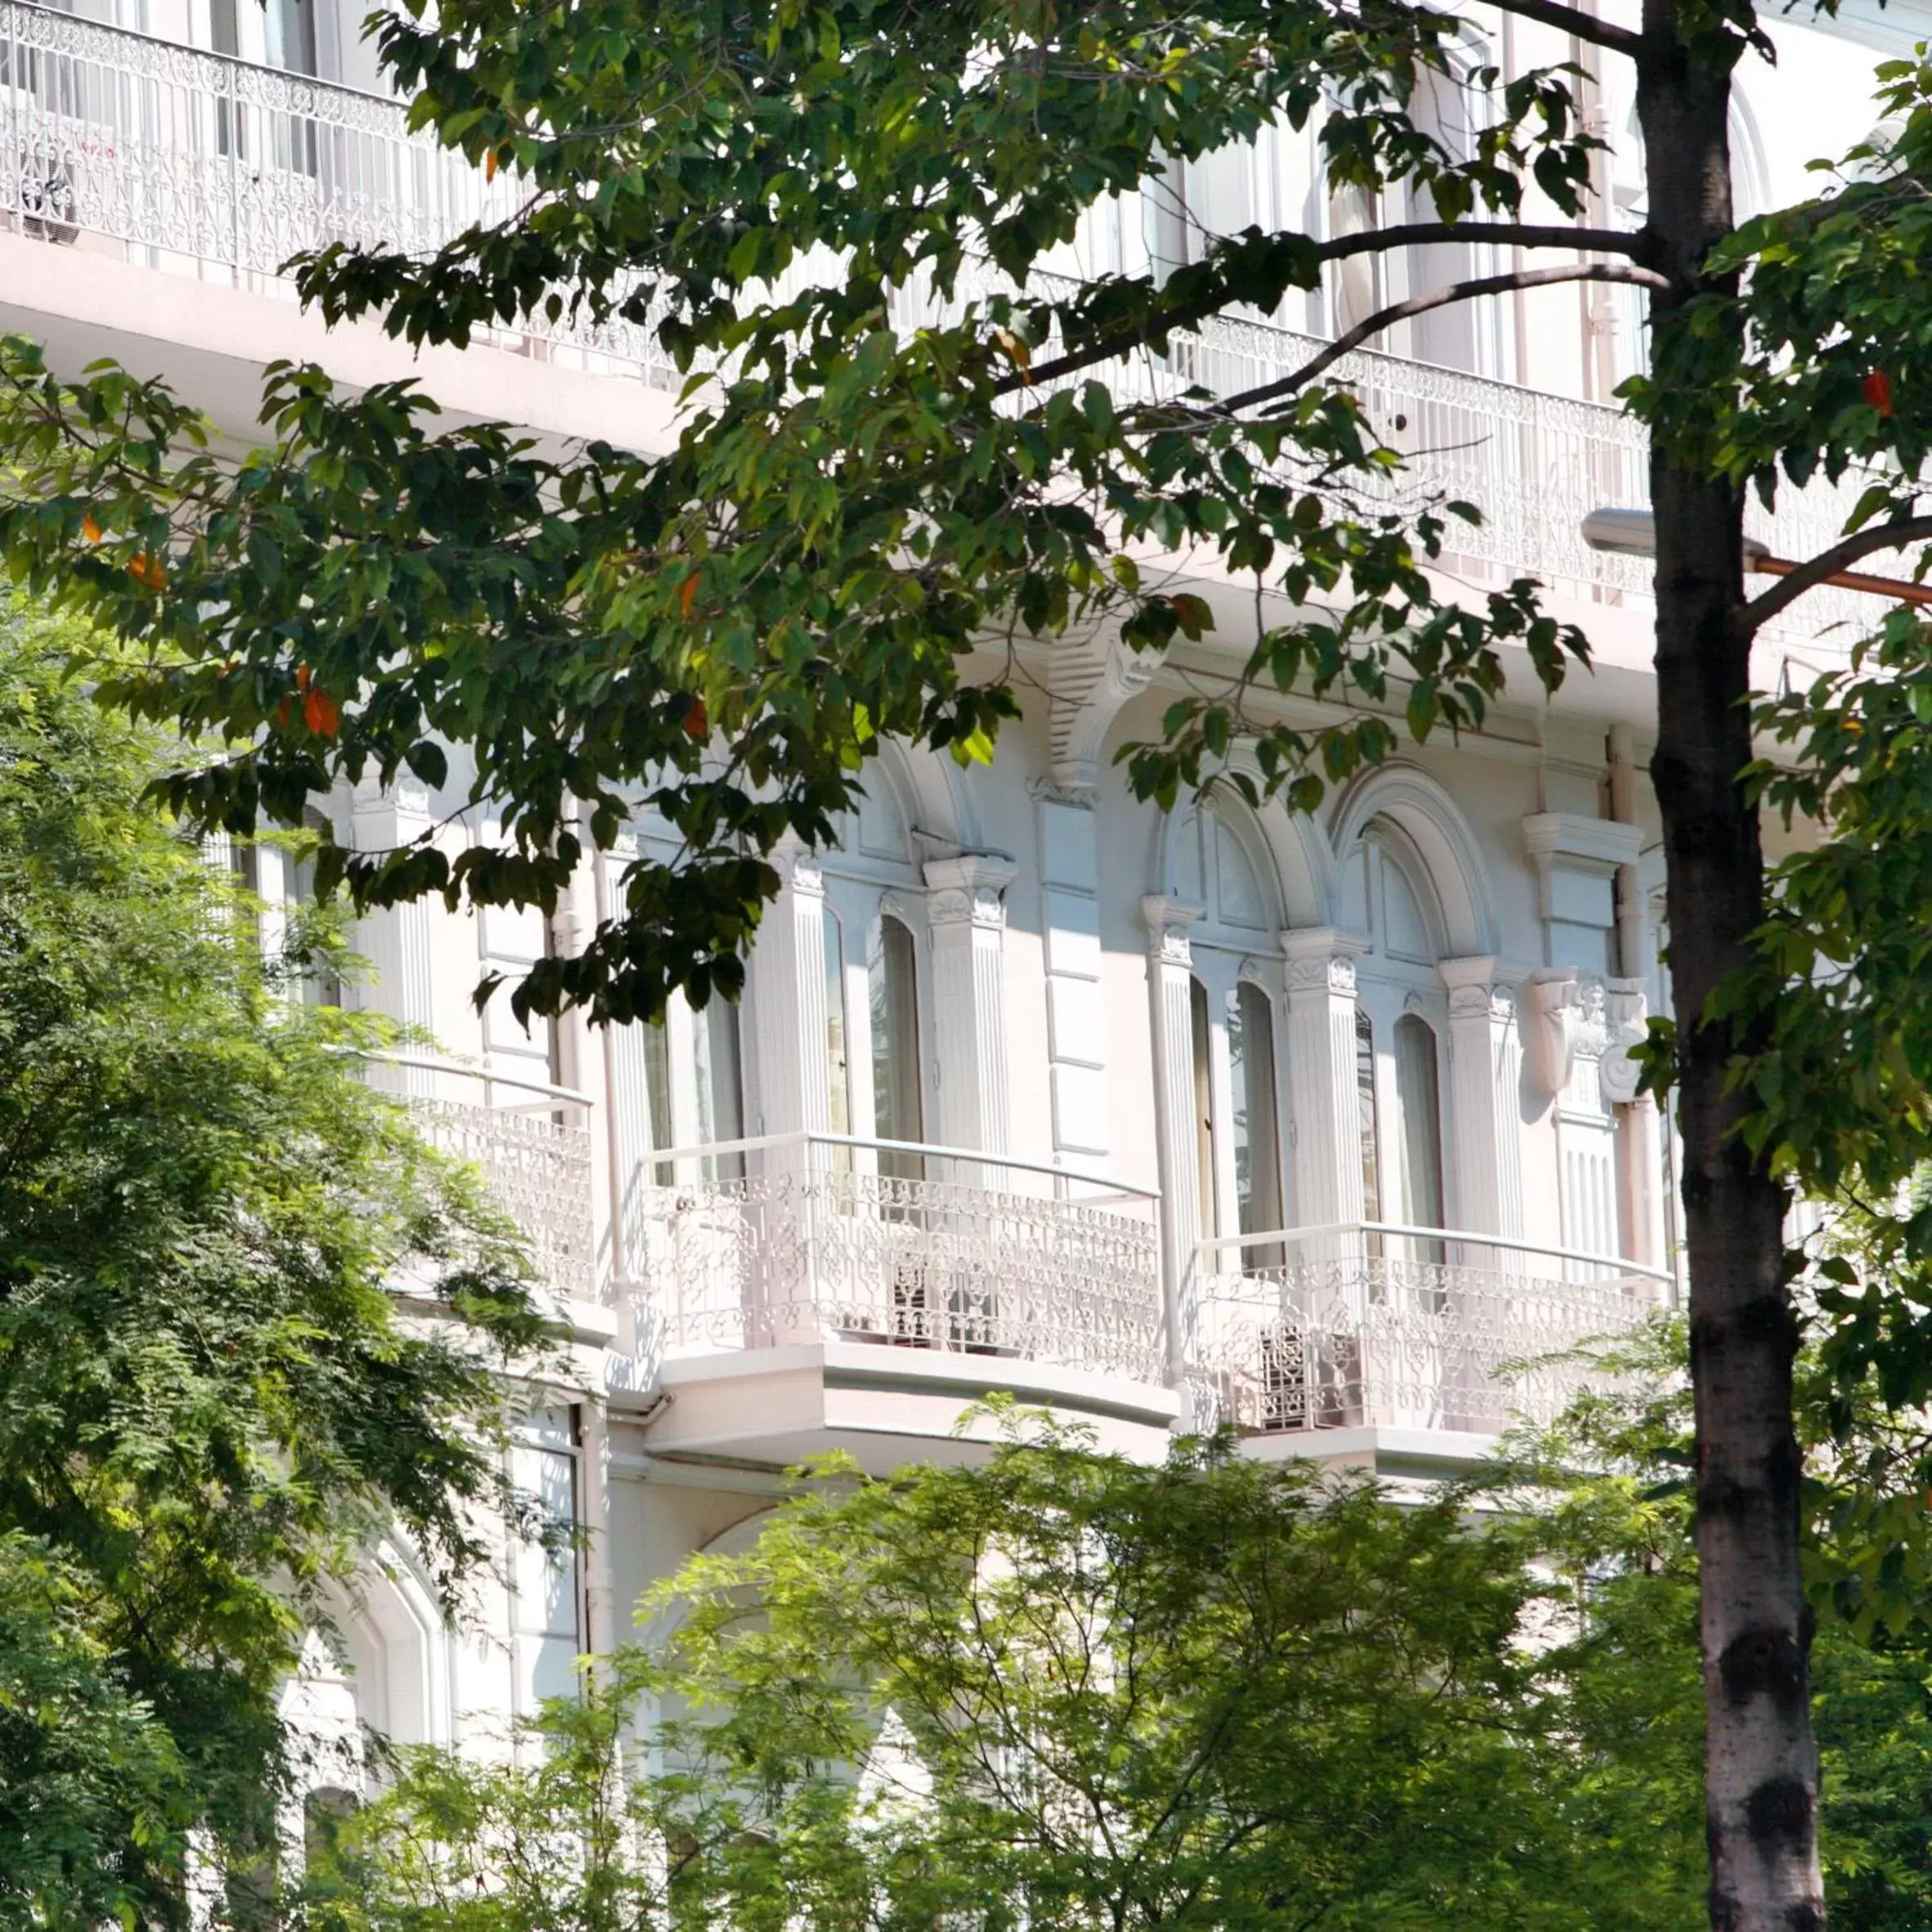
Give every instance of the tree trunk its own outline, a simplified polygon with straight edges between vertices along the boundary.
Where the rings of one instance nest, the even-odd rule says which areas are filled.
[[[1783,1191],[1749,1155],[1733,1130],[1743,1109],[1723,1092],[1728,1058],[1739,1043],[1727,1024],[1699,1025],[1713,989],[1740,960],[1764,911],[1764,868],[1757,814],[1738,781],[1751,753],[1748,708],[1750,640],[1737,618],[1743,600],[1741,495],[1728,486],[1678,468],[1654,445],[1651,479],[1656,537],[1658,748],[1651,767],[1667,847],[1670,970],[1678,1028],[1678,1086],[1696,1436],[1696,1499],[1707,1746],[1706,1804],[1713,1932],[1812,1932],[1824,1923],[1815,1829],[1817,1766],[1809,1715],[1808,1654],[1811,1631],[1799,1569],[1799,1458],[1791,1410],[1797,1321],[1783,1276]],[[1679,39],[1673,0],[1646,0],[1638,88],[1657,267],[1672,277],[1674,292],[1653,297],[1653,344],[1662,339],[1677,308],[1701,285],[1705,254],[1732,223],[1728,147],[1729,70]]]

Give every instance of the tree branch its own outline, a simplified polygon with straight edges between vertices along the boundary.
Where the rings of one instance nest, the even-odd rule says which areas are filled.
[[[1556,0],[1496,0],[1501,11],[1554,27],[1597,46],[1634,57],[1642,44],[1640,34]]]
[[[1898,519],[1860,530],[1785,574],[1777,584],[1746,605],[1736,615],[1744,636],[1750,636],[1799,597],[1870,553],[1914,541],[1932,540],[1932,515]]]
[[[1220,413],[1230,414],[1296,391],[1361,344],[1394,323],[1452,303],[1541,286],[1573,282],[1618,282],[1665,290],[1672,285],[1660,272],[1633,264],[1592,263],[1542,270],[1519,271],[1460,282],[1426,295],[1412,297],[1381,310],[1349,330],[1287,377],[1224,399],[1215,406]]]
[[[1322,263],[1404,246],[1471,241],[1534,248],[1562,248],[1622,255],[1642,263],[1648,254],[1648,240],[1642,232],[1568,225],[1468,221],[1455,222],[1436,221],[1402,223],[1337,237],[1311,245],[1314,260]],[[1225,293],[1212,301],[1186,304],[1027,371],[1000,384],[995,393],[1009,393],[1067,375],[1144,346],[1153,335],[1190,328],[1214,316],[1235,298]]]

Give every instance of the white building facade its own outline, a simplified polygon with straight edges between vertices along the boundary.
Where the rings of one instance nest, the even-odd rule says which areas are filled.
[[[1622,1326],[1676,1293],[1669,1124],[1636,1088],[1627,1049],[1661,1010],[1662,855],[1647,773],[1654,702],[1644,564],[1592,551],[1579,529],[1591,509],[1642,503],[1642,439],[1608,398],[1630,363],[1641,312],[1615,291],[1585,285],[1429,316],[1349,366],[1369,413],[1429,482],[1486,510],[1440,574],[1477,590],[1528,572],[1591,637],[1596,664],[1546,701],[1525,667],[1484,733],[1412,750],[1301,816],[1214,798],[1166,815],[1130,798],[1113,753],[1149,736],[1187,674],[1239,663],[1254,593],[1197,571],[1220,627],[1159,664],[1101,635],[1036,653],[1024,711],[985,771],[892,748],[830,851],[787,851],[739,1007],[674,1005],[659,1029],[515,1023],[501,996],[478,1015],[470,997],[483,972],[512,973],[594,925],[625,855],[585,870],[559,914],[405,907],[359,928],[373,978],[350,992],[434,1037],[381,1074],[495,1182],[566,1314],[573,1362],[532,1419],[517,1472],[591,1533],[577,1562],[511,1547],[468,1624],[449,1627],[403,1548],[384,1548],[290,1697],[335,1737],[360,1719],[402,1742],[456,1741],[569,1687],[575,1655],[623,1639],[636,1596],[692,1552],[753,1533],[792,1462],[837,1446],[874,1467],[972,1453],[960,1412],[995,1391],[1085,1422],[1102,1445],[1154,1457],[1175,1428],[1231,1422],[1257,1454],[1325,1457],[1423,1477],[1480,1457],[1512,1414],[1548,1413],[1575,1372],[1506,1367]],[[267,361],[315,358],[353,384],[414,373],[456,418],[510,417],[545,436],[664,446],[676,380],[643,330],[533,332],[415,357],[366,324],[325,333],[274,274],[292,252],[336,238],[434,242],[506,192],[405,128],[345,0],[91,0],[74,13],[0,0],[0,322],[43,339],[61,369],[107,355],[174,385],[243,438]],[[1808,192],[1803,164],[1869,132],[1871,63],[1914,37],[1911,8],[1850,17],[1827,34],[1778,27],[1783,63],[1745,74],[1737,131],[1744,213]],[[1163,194],[1112,205],[1062,266],[1072,275],[1185,258],[1204,231],[1301,219],[1328,231],[1401,213],[1315,195],[1309,142],[1287,135],[1184,170]],[[1211,325],[1148,379],[1262,381],[1404,290],[1484,270],[1464,248],[1348,267],[1290,314]],[[455,773],[448,791],[344,792],[326,814],[345,843],[495,838]],[[1858,600],[1814,591],[1763,646],[1765,686],[1825,663]],[[1807,496],[1760,532],[1786,556],[1820,547],[1845,506]],[[1520,66],[1570,56],[1567,41],[1499,16],[1478,55]],[[1586,219],[1641,223],[1644,184],[1613,151]],[[1604,74],[1600,124],[1614,142],[1632,107]],[[265,896],[299,889],[264,851]]]

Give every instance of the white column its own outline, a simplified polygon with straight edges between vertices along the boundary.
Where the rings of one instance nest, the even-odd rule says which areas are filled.
[[[1455,1176],[1454,1224],[1476,1231],[1520,1238],[1523,1232],[1521,1099],[1521,1056],[1515,986],[1498,959],[1486,955],[1443,960],[1437,969],[1449,994],[1449,1122]]]
[[[1331,927],[1290,931],[1281,937],[1287,980],[1290,1133],[1299,1223],[1308,1227],[1359,1221],[1365,1215],[1361,1130],[1355,1068],[1356,957],[1367,942]],[[1296,1248],[1291,1259],[1355,1251],[1345,1244],[1332,1242]]]
[[[830,1122],[824,881],[817,859],[800,844],[787,842],[771,856],[783,882],[775,902],[764,917],[750,961],[751,1004],[756,1035],[758,1087],[751,1111],[753,1134],[829,1131]]]
[[[356,925],[355,947],[370,963],[371,977],[358,988],[357,1004],[429,1032],[434,1031],[432,909],[420,898],[363,914]],[[427,792],[406,782],[384,791],[371,780],[354,789],[352,842],[357,851],[383,851],[411,844],[431,825]],[[401,1092],[429,1098],[438,1091],[437,1076],[422,1069],[397,1069],[393,1084]],[[451,1088],[449,1097],[472,1103],[479,1097],[472,1082]],[[508,1000],[507,987],[496,996]]]
[[[1161,1217],[1164,1314],[1170,1374],[1181,1370],[1185,1332],[1183,1298],[1202,1231],[1195,1116],[1197,1100],[1191,1006],[1192,962],[1188,930],[1203,912],[1154,895],[1142,898],[1141,909],[1149,934],[1149,983],[1155,1067],[1155,1094]]]
[[[932,1035],[937,1072],[936,1139],[943,1143],[998,1154],[1009,1148],[1009,1121],[1004,996],[1004,889],[1015,876],[1015,868],[1005,861],[975,856],[930,861],[923,868],[929,893],[926,906],[932,958]]]

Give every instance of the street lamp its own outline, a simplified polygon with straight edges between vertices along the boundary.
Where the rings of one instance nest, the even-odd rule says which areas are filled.
[[[1656,547],[1655,519],[1650,510],[1601,508],[1589,512],[1582,520],[1581,533],[1591,548],[1612,554],[1655,556]],[[1823,577],[1820,582],[1921,605],[1932,604],[1932,586],[1854,572],[1839,572]],[[1802,567],[1792,561],[1776,557],[1764,543],[1746,537],[1742,545],[1746,573],[1774,576],[1786,576]]]

